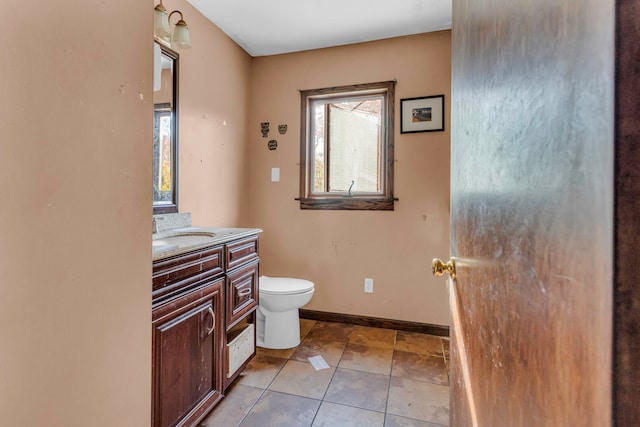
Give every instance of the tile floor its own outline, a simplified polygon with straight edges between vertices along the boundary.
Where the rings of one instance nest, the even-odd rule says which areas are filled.
[[[226,396],[202,422],[200,427],[315,427],[324,426],[347,427],[436,427],[449,425],[449,380],[448,373],[449,341],[445,338],[416,333],[301,319],[301,344],[297,348],[285,350],[271,350],[259,348],[254,359],[229,389]],[[321,355],[331,368],[316,371],[307,357]]]

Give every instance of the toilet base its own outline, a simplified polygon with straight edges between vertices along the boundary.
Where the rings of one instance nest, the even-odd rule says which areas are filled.
[[[299,312],[297,308],[286,312],[270,312],[259,306],[257,310],[257,326],[256,343],[258,347],[273,349],[287,349],[297,347],[300,343],[300,335]]]

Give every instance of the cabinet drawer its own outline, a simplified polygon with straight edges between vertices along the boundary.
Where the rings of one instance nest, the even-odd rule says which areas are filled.
[[[205,277],[211,277],[223,273],[223,253],[224,247],[220,245],[174,257],[157,261],[153,263],[153,299],[157,298],[161,296],[166,296],[176,290],[184,289],[192,282],[197,282]]]
[[[225,249],[226,267],[227,271],[250,261],[258,257],[258,236],[253,236],[246,239],[244,239],[227,244]]]
[[[227,378],[231,378],[236,372],[255,352],[255,329],[253,324],[250,324],[227,344]]]
[[[245,315],[256,308],[258,304],[258,259],[245,266],[238,269],[232,272],[227,274],[226,299],[226,308],[227,330],[231,328],[236,323]]]

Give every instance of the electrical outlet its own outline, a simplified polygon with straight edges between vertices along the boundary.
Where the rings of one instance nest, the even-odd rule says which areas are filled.
[[[367,293],[373,293],[373,279],[371,278],[365,278],[364,281],[364,292]]]

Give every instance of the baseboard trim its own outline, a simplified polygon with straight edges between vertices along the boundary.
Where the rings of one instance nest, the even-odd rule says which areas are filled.
[[[363,326],[400,330],[410,332],[415,332],[445,337],[449,337],[449,327],[447,326],[429,324],[409,321],[395,320],[355,315],[343,314],[303,309],[299,309],[300,318],[312,320],[334,322],[345,323]]]

